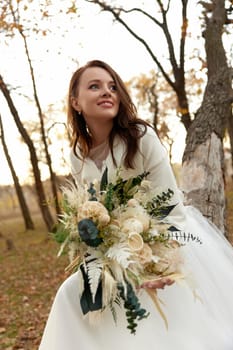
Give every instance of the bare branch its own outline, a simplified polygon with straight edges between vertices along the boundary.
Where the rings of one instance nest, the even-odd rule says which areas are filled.
[[[176,60],[174,47],[171,35],[168,27],[167,20],[167,10],[164,10],[163,6],[161,4],[161,11],[163,19],[163,21],[162,28],[167,42],[170,59],[170,60],[173,70],[175,77],[176,77],[178,69],[178,65]],[[175,90],[176,90],[176,88],[172,86]],[[157,2],[160,3],[160,1]]]
[[[168,28],[167,19],[167,14],[169,10],[170,6],[170,1],[168,1],[167,8],[165,9],[163,4],[160,0],[156,0],[160,8],[162,14],[163,22],[159,22],[157,19],[150,15],[142,9],[134,8],[130,10],[118,9],[111,9],[108,5],[109,10],[113,13],[111,10],[117,10],[120,12],[118,13],[123,12],[127,13],[135,11],[137,11],[143,14],[147,17],[151,19],[157,25],[162,29],[165,36],[167,42],[170,59],[174,73],[176,76],[178,70],[178,66],[175,55],[174,47],[170,32]],[[101,7],[101,5],[100,1],[95,1],[93,2],[98,3]],[[187,1],[182,1],[183,5],[185,2],[187,5]],[[183,37],[184,36],[181,36],[181,41]],[[169,85],[171,83],[166,79],[168,81]],[[183,31],[182,29],[182,33],[183,35]],[[171,86],[174,88],[172,85]]]
[[[167,6],[166,10],[165,8],[164,10],[164,6],[162,2],[163,1],[157,0],[157,2],[159,5],[161,12],[167,14],[167,11],[168,13],[170,6],[170,2],[172,1],[169,0]]]
[[[157,58],[152,51],[150,47],[144,39],[133,31],[133,29],[127,25],[127,23],[120,17],[119,8],[117,12],[117,10],[108,5],[104,2],[97,0],[85,0],[88,2],[94,3],[99,5],[102,9],[104,11],[111,12],[115,19],[125,27],[128,31],[134,37],[140,42],[141,42],[159,68],[169,85],[175,90],[176,86],[174,82],[170,79],[169,75],[167,74],[159,60]]]
[[[180,68],[184,73],[184,62],[185,48],[185,44],[187,33],[188,22],[187,15],[187,5],[188,1],[186,0],[182,0],[182,5],[183,3],[182,10],[182,26],[181,30],[180,47]]]
[[[137,12],[141,13],[150,19],[154,22],[159,26],[162,27],[163,23],[159,22],[156,18],[150,15],[150,14],[143,10],[139,8],[134,8],[127,10],[126,10],[123,8],[114,8],[115,11],[120,13],[121,12],[126,13]],[[93,2],[92,0],[91,2]],[[88,1],[89,3],[89,0]]]

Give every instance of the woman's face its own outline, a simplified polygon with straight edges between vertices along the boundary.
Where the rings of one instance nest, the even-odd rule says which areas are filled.
[[[116,116],[118,112],[120,103],[120,98],[118,93],[116,89],[116,85],[111,75],[105,69],[98,67],[88,67],[82,74],[80,78],[77,94],[77,96],[72,99],[72,104],[73,108],[79,112],[81,112],[88,126],[90,126],[97,121],[108,122],[113,120]]]

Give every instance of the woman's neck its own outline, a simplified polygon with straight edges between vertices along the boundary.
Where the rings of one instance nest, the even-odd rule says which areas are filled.
[[[93,143],[92,147],[95,147],[107,141],[109,138],[110,133],[112,129],[112,123],[105,124],[99,123],[100,124],[93,125],[90,127],[88,127],[91,135],[92,137]]]

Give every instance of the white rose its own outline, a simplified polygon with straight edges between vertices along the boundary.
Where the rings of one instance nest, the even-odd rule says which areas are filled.
[[[141,235],[136,232],[131,232],[129,235],[128,240],[128,244],[129,248],[133,251],[140,251],[143,247],[143,245],[144,243],[142,238]]]
[[[98,219],[100,224],[100,225],[104,226],[108,224],[110,221],[110,216],[107,214],[104,214],[100,215]]]
[[[133,231],[139,233],[141,233],[143,230],[143,226],[142,222],[135,218],[129,218],[125,220],[122,225],[122,230],[124,233],[128,233]]]
[[[100,203],[96,201],[86,201],[79,210],[78,213],[79,219],[84,218],[88,218],[86,217],[98,219],[100,217],[98,216],[108,215],[108,212],[106,208]]]
[[[81,220],[85,218],[89,218],[96,222],[101,226],[106,226],[110,221],[110,217],[107,210],[100,202],[96,201],[86,201],[78,210],[78,220]]]

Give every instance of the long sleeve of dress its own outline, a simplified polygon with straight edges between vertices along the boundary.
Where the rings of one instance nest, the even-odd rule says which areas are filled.
[[[183,203],[183,194],[179,189],[172,169],[169,160],[166,149],[164,147],[161,143],[154,131],[149,129],[144,137],[143,136],[140,142],[140,157],[142,157],[142,161],[144,170],[149,172],[147,179],[152,182],[154,188],[162,191],[170,189],[173,190],[174,194],[171,203],[176,205],[167,219],[171,223],[177,226],[177,228],[184,229],[186,220],[185,209]]]

